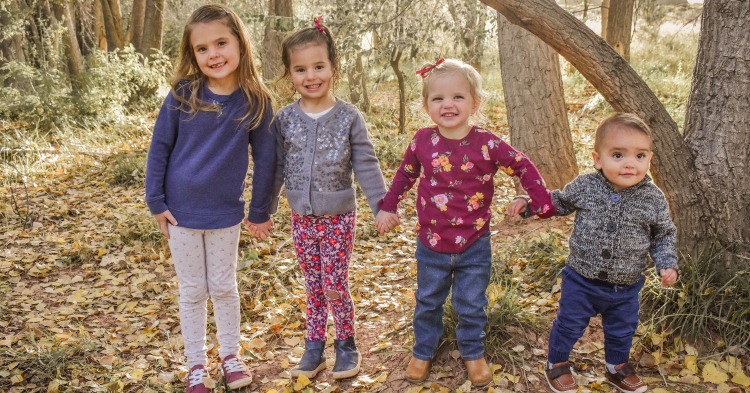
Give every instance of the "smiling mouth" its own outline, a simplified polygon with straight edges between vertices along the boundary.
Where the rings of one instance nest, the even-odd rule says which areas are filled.
[[[226,63],[227,62],[221,62],[223,63],[213,64],[215,65],[210,65],[209,68],[215,69],[223,67]]]
[[[313,84],[311,85],[307,85],[306,87],[307,89],[314,90],[320,88],[322,84]]]

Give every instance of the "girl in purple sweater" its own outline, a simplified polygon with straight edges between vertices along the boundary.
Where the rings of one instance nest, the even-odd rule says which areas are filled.
[[[528,211],[541,217],[553,216],[555,212],[550,196],[537,169],[527,157],[491,133],[469,123],[469,117],[478,110],[482,99],[481,77],[473,67],[460,61],[441,59],[416,72],[423,77],[423,106],[436,125],[418,130],[406,151],[403,160],[383,201],[376,219],[378,230],[383,234],[398,224],[397,205],[419,179],[417,195],[418,235],[416,255],[417,263],[416,307],[413,322],[415,341],[412,357],[406,369],[406,379],[412,382],[420,382],[426,379],[443,331],[442,321],[444,302],[452,287],[452,304],[459,318],[456,334],[459,348],[472,384],[478,387],[485,386],[491,381],[492,376],[484,355],[483,339],[487,316],[484,309],[487,304],[486,290],[490,277],[492,256],[489,228],[494,187],[493,177],[498,170],[517,177],[530,197]]]
[[[252,196],[248,216],[244,220],[254,236],[265,238],[271,229],[269,208],[275,169],[275,139],[269,128],[273,116],[271,97],[254,67],[249,39],[243,23],[233,11],[222,5],[207,5],[195,10],[185,27],[171,93],[166,98],[156,121],[147,163],[146,182],[146,201],[169,245],[178,280],[180,322],[189,371],[186,393],[207,393],[211,390],[203,381],[208,375],[206,337],[208,297],[212,300],[222,361],[221,369],[230,390],[252,384],[251,372],[240,358],[240,303],[236,279],[238,242],[245,205],[243,195],[248,167],[248,147],[252,150],[254,169]]]

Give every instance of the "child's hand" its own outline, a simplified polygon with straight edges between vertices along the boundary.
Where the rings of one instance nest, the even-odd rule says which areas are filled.
[[[168,240],[170,237],[168,230],[168,224],[172,224],[173,226],[177,226],[177,221],[172,215],[169,210],[167,210],[161,213],[153,215],[158,225],[159,230]]]
[[[255,224],[257,223],[251,223],[246,217],[243,222],[248,230],[252,236],[261,240],[267,240],[270,236],[271,231],[273,227],[273,221],[270,219],[263,223]]]
[[[384,211],[380,210],[376,216],[375,223],[377,228],[381,235],[385,234],[395,227],[400,225],[400,218],[398,214]]]
[[[662,269],[659,272],[661,278],[661,282],[663,286],[668,287],[672,286],[676,281],[678,277],[678,273],[676,269],[672,268]]]
[[[514,217],[518,216],[526,210],[528,203],[526,199],[522,198],[515,198],[509,205],[507,209],[507,215],[510,217]]]

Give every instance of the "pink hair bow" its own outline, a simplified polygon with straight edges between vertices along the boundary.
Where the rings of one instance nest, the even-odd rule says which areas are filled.
[[[439,57],[437,61],[433,64],[416,71],[416,74],[421,76],[423,79],[427,77],[431,71],[437,67],[445,61],[445,59],[441,57]]]
[[[325,33],[325,27],[322,23],[322,16],[319,16],[314,18],[314,27],[318,30],[323,33]]]

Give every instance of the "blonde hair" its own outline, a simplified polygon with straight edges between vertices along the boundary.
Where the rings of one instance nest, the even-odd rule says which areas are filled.
[[[619,113],[619,112],[610,115],[603,120],[601,122],[596,129],[594,143],[594,151],[599,151],[599,147],[606,136],[607,132],[616,126],[622,126],[634,129],[643,133],[652,141],[652,132],[649,126],[638,116],[632,113]]]
[[[429,92],[429,86],[431,81],[438,76],[454,73],[456,73],[464,76],[469,84],[470,88],[470,92],[474,100],[477,107],[479,107],[484,99],[485,93],[482,87],[482,77],[474,67],[462,61],[454,59],[446,59],[435,67],[433,63],[425,63],[422,68],[434,66],[423,79],[422,90],[422,99],[423,107],[427,107],[427,100]]]
[[[171,83],[173,96],[182,106],[187,107],[187,112],[192,113],[200,111],[220,111],[220,107],[215,104],[204,102],[198,98],[198,89],[206,82],[207,78],[200,69],[195,56],[190,39],[194,24],[207,23],[218,21],[227,26],[238,40],[240,53],[239,64],[237,69],[239,86],[250,105],[248,111],[239,121],[239,124],[249,119],[249,129],[254,129],[260,126],[267,112],[273,105],[273,99],[271,93],[263,83],[255,66],[249,37],[244,24],[235,12],[223,5],[217,4],[203,5],[193,12],[184,28],[180,48],[178,62],[175,67]],[[182,91],[187,87],[187,95]]]

